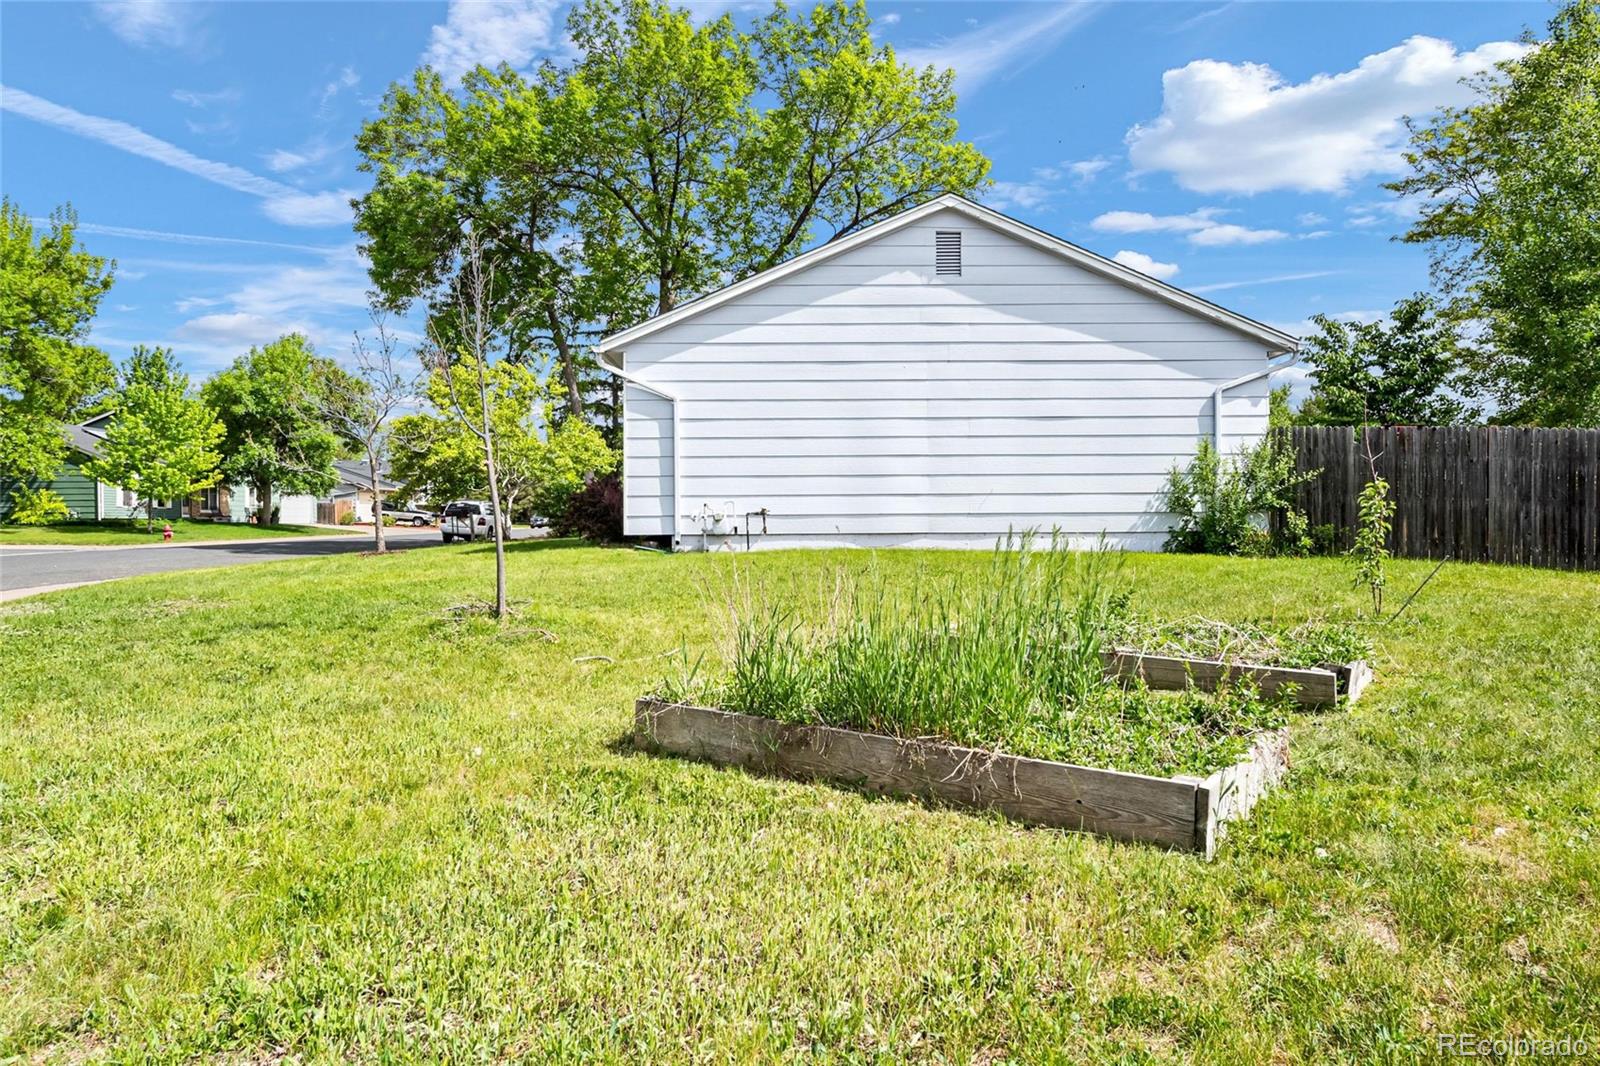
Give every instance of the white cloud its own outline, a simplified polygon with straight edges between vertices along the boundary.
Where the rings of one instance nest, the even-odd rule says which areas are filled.
[[[1253,229],[1235,224],[1217,224],[1198,229],[1188,235],[1187,239],[1191,244],[1210,247],[1240,245],[1254,245],[1283,239],[1288,236],[1284,231],[1273,229]]]
[[[255,174],[234,165],[205,159],[122,121],[84,114],[18,89],[0,85],[0,108],[151,160],[236,191],[261,198],[268,217],[288,225],[321,226],[349,222],[348,191],[308,193]]]
[[[1054,45],[1092,15],[1096,9],[1087,3],[1033,5],[1020,14],[931,45],[905,49],[898,54],[902,61],[917,67],[930,65],[953,68],[957,73],[957,91],[974,91],[995,74],[1019,71],[1049,52]]]
[[[319,114],[326,115],[332,102],[346,89],[352,89],[359,85],[360,77],[353,67],[346,66],[341,69],[339,74],[325,85],[322,91],[319,103]]]
[[[1395,198],[1397,199],[1360,203],[1346,207],[1347,218],[1346,225],[1359,228],[1381,225],[1409,225],[1421,214],[1422,202],[1420,198]]]
[[[900,23],[902,16],[897,12],[890,12],[883,15],[875,17],[875,21],[883,25],[892,26]]]
[[[492,67],[506,62],[515,68],[525,67],[538,54],[551,48],[557,40],[557,5],[549,0],[451,0],[444,25],[433,25],[429,45],[421,61],[432,66],[450,85],[479,64]]]
[[[1326,216],[1314,211],[1302,212],[1297,217],[1297,223],[1302,226],[1310,227],[1319,225],[1328,221]]]
[[[265,247],[323,255],[337,253],[340,249],[325,246],[307,245],[240,238],[153,230],[92,223],[78,222],[77,229],[85,233],[116,237],[191,245],[229,245]],[[35,218],[34,223],[39,226],[48,221]]]
[[[1120,250],[1111,257],[1116,262],[1159,280],[1166,280],[1178,275],[1180,267],[1176,264],[1161,262],[1140,252],[1128,250]]]
[[[310,327],[303,322],[274,319],[242,312],[230,312],[205,315],[186,321],[172,332],[177,339],[231,348],[240,356],[250,347],[265,344],[286,333],[308,333]]]
[[[1231,223],[1219,222],[1216,217],[1221,211],[1216,208],[1204,208],[1187,214],[1157,216],[1149,213],[1118,210],[1105,213],[1092,220],[1091,227],[1099,232],[1120,233],[1182,233],[1191,244],[1210,247],[1233,245],[1252,245],[1283,239],[1289,235],[1278,229],[1254,229]]]
[[[321,163],[333,155],[337,147],[329,141],[319,138],[308,142],[296,149],[278,149],[266,156],[265,161],[268,169],[276,173],[285,173]]]
[[[1111,165],[1111,159],[1100,156],[1089,159],[1064,163],[1063,167],[1081,184],[1086,184],[1094,179],[1102,171]]]
[[[352,311],[366,312],[369,305],[365,267],[353,244],[330,250],[322,261],[311,264],[253,264],[239,271],[230,288],[208,293],[192,293],[174,305],[180,314],[204,312],[173,329],[173,337],[191,346],[213,346],[216,355],[228,349],[237,356],[250,346],[263,344],[287,332],[303,332],[326,354],[338,355],[349,342],[348,328],[338,323],[347,322]]]
[[[120,38],[129,43],[142,47],[162,46],[180,48],[195,42],[201,5],[167,0],[111,0],[95,4],[93,9],[97,17]]]
[[[1338,271],[1314,271],[1277,275],[1260,278],[1209,284],[1192,287],[1188,290],[1196,294],[1222,291],[1253,286],[1285,283],[1326,277],[1339,273]]]
[[[1397,171],[1405,135],[1402,118],[1465,102],[1472,93],[1460,80],[1525,52],[1526,46],[1512,42],[1490,42],[1468,52],[1459,52],[1447,41],[1416,35],[1396,47],[1366,57],[1352,70],[1292,84],[1266,64],[1198,60],[1163,74],[1163,110],[1151,123],[1134,125],[1127,135],[1130,158],[1137,171],[1169,171],[1182,186],[1195,191],[1253,193],[1276,189],[1337,193],[1362,176]]]
[[[193,108],[206,109],[219,104],[237,104],[241,98],[241,93],[236,87],[208,92],[180,89],[173,90],[170,95],[172,99]]]
[[[1033,209],[1042,206],[1052,196],[1052,190],[1042,184],[995,181],[990,187],[986,195],[989,205],[1001,211],[1011,208]]]

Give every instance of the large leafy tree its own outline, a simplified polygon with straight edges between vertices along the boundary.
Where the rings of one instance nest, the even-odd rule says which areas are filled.
[[[1320,331],[1302,341],[1302,355],[1316,371],[1314,391],[1294,418],[1300,424],[1345,425],[1447,425],[1476,420],[1480,412],[1462,398],[1462,351],[1455,324],[1439,313],[1435,300],[1420,293],[1399,303],[1385,322],[1345,323],[1319,314],[1312,319]]]
[[[606,396],[585,344],[601,331],[626,326],[738,277],[788,259],[818,239],[838,238],[940,192],[970,192],[984,181],[988,162],[971,144],[958,141],[950,71],[914,70],[872,41],[865,6],[836,0],[799,15],[780,5],[750,35],[740,34],[726,17],[697,25],[685,12],[654,0],[587,0],[568,19],[577,57],[565,66],[548,65],[532,77],[478,68],[453,88],[428,69],[389,90],[378,118],[365,125],[357,144],[374,185],[357,203],[357,228],[364,236],[374,284],[386,305],[398,309],[429,298],[435,328],[448,330],[451,281],[469,232],[496,266],[497,284],[518,295],[520,314],[506,324],[511,359],[560,367],[568,414],[583,417]]]
[[[189,380],[165,349],[137,347],[119,374],[119,387],[110,402],[111,418],[99,456],[82,467],[91,478],[132,489],[146,508],[147,528],[153,528],[153,511],[158,500],[181,499],[221,481],[219,445],[225,432],[214,411],[191,393]]]
[[[686,298],[793,257],[817,239],[837,239],[939,193],[969,193],[985,180],[989,163],[973,145],[957,140],[952,73],[900,64],[891,48],[873,43],[865,4],[834,0],[798,14],[779,3],[750,36],[738,34],[727,17],[696,27],[686,13],[656,0],[591,0],[574,11],[568,26],[581,54],[568,79],[567,98],[591,130],[592,146],[577,169],[575,186],[592,214],[618,227],[627,246],[638,251],[657,314]]]
[[[531,81],[506,68],[494,72],[480,67],[467,75],[458,95],[428,68],[389,90],[378,118],[366,124],[358,139],[363,168],[374,175],[373,188],[357,202],[357,228],[364,236],[371,277],[382,304],[402,311],[421,299],[439,331],[451,328],[451,280],[470,232],[495,266],[497,285],[516,294],[521,313],[506,324],[510,357],[536,366],[555,364],[564,382],[570,413],[583,418],[586,398],[595,390],[596,366],[581,349],[588,324],[610,318],[617,308],[607,302],[618,290],[607,275],[579,267],[584,257],[581,239],[573,232],[566,193],[558,182],[584,144],[579,133],[562,126],[563,111],[552,104],[551,73]]]
[[[1600,425],[1600,3],[1576,0],[1554,16],[1547,39],[1477,83],[1478,103],[1442,112],[1433,122],[1413,127],[1409,175],[1390,188],[1420,200],[1423,213],[1403,239],[1432,247],[1436,276],[1460,302],[1457,312],[1480,323],[1484,334],[1478,364],[1480,380],[1499,405],[1496,421],[1553,425]]]
[[[66,454],[59,423],[79,420],[116,380],[108,355],[85,341],[90,324],[113,279],[114,264],[81,248],[76,241],[76,217],[69,206],[56,209],[40,233],[19,207],[8,198],[0,201],[0,479],[22,482],[52,478]]]
[[[339,438],[326,422],[324,384],[331,377],[330,362],[316,355],[304,335],[290,334],[250,352],[207,381],[202,390],[203,400],[216,410],[226,430],[223,445],[223,475],[230,483],[254,485],[258,496],[258,524],[271,522],[273,492],[323,494],[337,482],[332,462],[339,452]]]

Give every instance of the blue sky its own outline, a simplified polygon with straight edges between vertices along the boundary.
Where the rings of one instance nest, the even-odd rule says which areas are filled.
[[[993,159],[991,206],[1247,314],[1298,333],[1311,313],[1370,318],[1427,283],[1426,254],[1390,240],[1406,226],[1407,208],[1380,186],[1396,169],[1401,117],[1465,99],[1459,78],[1516,53],[1523,28],[1542,30],[1554,7],[1533,3],[1077,3],[872,3],[876,32],[906,57],[956,67],[962,131]],[[93,335],[118,360],[136,343],[170,344],[197,378],[285,331],[304,330],[325,354],[347,356],[351,331],[367,324],[364,270],[349,226],[348,197],[363,188],[352,139],[389,84],[429,60],[451,74],[478,60],[525,66],[563,50],[564,4],[534,0],[499,3],[5,3],[0,14],[0,187],[34,216],[70,200],[84,224],[83,242],[118,261],[118,276]],[[701,18],[725,11],[748,20],[755,4],[689,4]]]

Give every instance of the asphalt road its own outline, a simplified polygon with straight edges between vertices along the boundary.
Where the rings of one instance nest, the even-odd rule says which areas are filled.
[[[172,544],[148,547],[91,547],[17,546],[0,548],[0,599],[10,599],[31,590],[92,583],[141,574],[308,558],[372,549],[371,534],[332,535],[325,538],[267,539],[203,545]],[[405,549],[442,543],[436,529],[418,530],[386,529],[386,542],[390,548]],[[513,536],[528,536],[527,529],[513,531]]]

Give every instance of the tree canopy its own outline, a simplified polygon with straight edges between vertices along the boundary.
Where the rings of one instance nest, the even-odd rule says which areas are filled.
[[[1529,40],[1530,51],[1477,81],[1478,102],[1443,112],[1429,123],[1414,126],[1409,161],[1412,173],[1389,187],[1420,202],[1422,214],[1403,239],[1431,246],[1436,278],[1457,301],[1456,315],[1476,322],[1484,335],[1475,347],[1477,380],[1498,405],[1496,421],[1551,425],[1600,425],[1600,5],[1594,0],[1575,0],[1554,16],[1545,42]]]
[[[225,431],[214,412],[190,392],[188,376],[180,370],[166,349],[137,347],[119,375],[119,386],[111,401],[111,417],[98,457],[82,466],[87,476],[134,491],[146,509],[147,522],[151,522],[157,500],[181,500],[198,491],[215,485],[221,480],[219,446]]]
[[[85,342],[90,324],[113,280],[114,263],[86,251],[76,242],[77,217],[69,206],[56,209],[40,233],[15,202],[0,199],[0,478],[19,481],[52,478],[67,453],[59,423],[78,421],[115,381],[112,363],[103,351]]]
[[[331,489],[337,479],[331,463],[338,453],[340,440],[324,419],[323,383],[336,368],[315,353],[303,334],[290,334],[248,353],[205,383],[201,396],[218,414],[225,429],[222,470],[229,483],[254,485],[258,494],[258,522],[265,524],[271,520],[273,491],[321,495]]]
[[[725,17],[700,24],[660,0],[585,0],[568,17],[577,57],[526,77],[506,68],[472,70],[456,88],[427,68],[389,90],[378,117],[365,125],[357,144],[374,185],[357,203],[356,229],[364,235],[374,285],[386,306],[401,310],[422,299],[437,318],[466,232],[474,232],[497,267],[497,282],[526,300],[512,346],[519,361],[560,368],[568,413],[580,417],[603,394],[584,346],[602,332],[626,327],[691,297],[792,257],[817,240],[837,239],[941,192],[969,193],[984,182],[989,163],[973,145],[957,140],[952,72],[909,67],[872,39],[865,4],[837,0],[797,13],[780,4],[747,35]]]
[[[1302,341],[1302,355],[1316,371],[1314,390],[1294,418],[1300,424],[1349,425],[1447,425],[1476,420],[1480,412],[1463,399],[1462,352],[1454,322],[1439,314],[1436,300],[1422,293],[1399,302],[1386,321],[1370,323],[1346,323],[1318,314],[1312,320],[1320,331]]]
[[[554,420],[553,413],[560,400],[560,386],[541,381],[528,367],[500,359],[485,368],[486,392],[500,498],[508,517],[529,510],[548,515],[559,514],[567,498],[581,487],[587,475],[608,473],[615,468],[617,457],[594,427],[578,419]],[[434,369],[425,392],[432,411],[402,415],[393,423],[390,446],[393,473],[409,490],[425,492],[435,505],[457,498],[483,498],[490,495],[483,446],[477,434],[453,414],[449,383],[440,369]],[[456,377],[457,396],[476,392],[477,364],[469,356],[455,362],[448,371]]]

